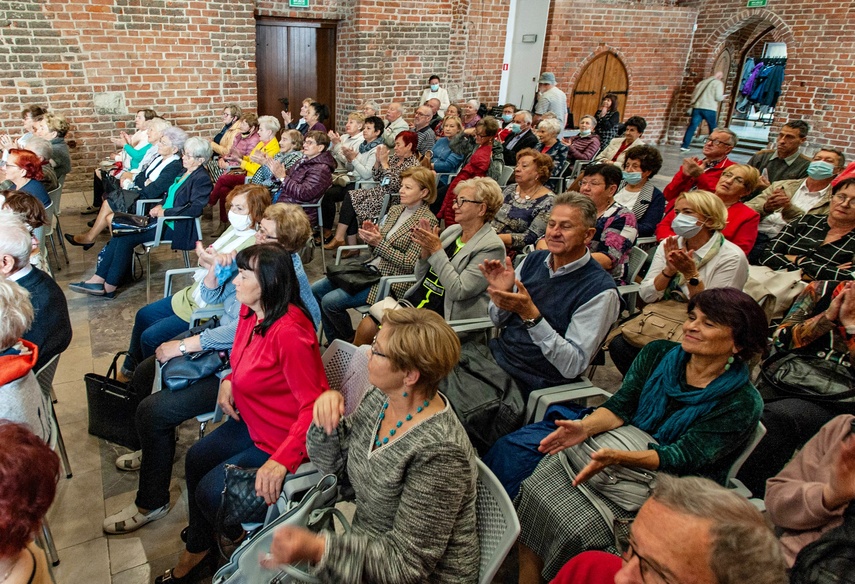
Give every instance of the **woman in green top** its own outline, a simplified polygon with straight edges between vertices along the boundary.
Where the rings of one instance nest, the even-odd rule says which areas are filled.
[[[632,365],[619,392],[583,420],[557,420],[558,428],[540,442],[539,452],[553,455],[590,437],[629,424],[648,432],[656,441],[640,452],[604,449],[594,452],[585,468],[573,468],[577,476],[571,484],[565,464],[575,465],[564,456],[545,456],[531,476],[523,482],[515,502],[522,527],[520,538],[520,582],[536,581],[542,576],[550,581],[566,561],[582,551],[597,549],[616,553],[611,528],[586,494],[576,487],[611,465],[621,465],[679,475],[702,475],[723,484],[731,464],[740,455],[760,419],[763,401],[749,379],[748,359],[765,348],[767,327],[764,312],[748,295],[734,288],[708,289],[690,298],[681,346],[669,341],[656,341],[647,345]],[[624,509],[592,488],[587,491],[618,518],[630,518],[635,514]]]

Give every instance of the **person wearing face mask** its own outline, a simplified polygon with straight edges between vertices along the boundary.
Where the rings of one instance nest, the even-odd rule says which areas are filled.
[[[664,196],[661,191],[650,183],[650,179],[658,173],[662,166],[662,157],[659,151],[653,146],[642,144],[632,147],[624,153],[623,171],[622,175],[623,181],[618,191],[615,195],[615,201],[627,208],[631,209],[637,220],[638,237],[651,237],[664,213],[665,201]]]
[[[600,148],[602,138],[595,131],[598,126],[598,122],[596,118],[587,114],[581,118],[579,124],[579,135],[573,138],[563,138],[562,143],[568,147],[568,152],[567,161],[572,165],[575,161],[580,160],[584,161],[593,160]]]
[[[497,138],[503,142],[511,132],[511,127],[513,123],[514,114],[518,111],[514,104],[509,103],[502,106],[502,112],[500,125],[502,126]]]
[[[822,148],[814,156],[807,169],[808,178],[804,179],[783,180],[774,182],[758,195],[745,204],[759,213],[761,218],[757,240],[749,256],[749,263],[756,264],[773,239],[790,223],[806,214],[817,215],[827,215],[830,209],[832,181],[842,170],[845,163],[844,154],[839,150],[832,148]]]
[[[676,235],[667,238],[660,243],[654,255],[650,268],[641,284],[639,296],[647,304],[663,300],[688,300],[705,289],[730,287],[742,290],[748,278],[748,262],[743,251],[735,244],[727,240],[721,232],[727,222],[727,209],[719,197],[707,191],[695,190],[682,194],[675,202],[676,214],[670,225]],[[617,368],[625,375],[641,348],[631,344],[620,334],[609,343],[609,353]]]
[[[505,166],[512,166],[516,165],[517,156],[520,151],[529,148],[534,148],[538,142],[538,138],[532,130],[532,113],[526,110],[519,110],[514,115],[511,123],[508,127],[509,131],[503,142],[503,155]]]
[[[429,79],[429,87],[424,90],[419,103],[425,104],[430,99],[439,99],[439,106],[437,113],[440,117],[444,117],[446,110],[450,104],[450,101],[448,93],[446,89],[440,86],[440,78],[436,75],[432,75]]]

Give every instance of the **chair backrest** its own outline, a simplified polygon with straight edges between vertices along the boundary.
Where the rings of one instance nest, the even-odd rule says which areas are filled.
[[[520,524],[513,504],[503,486],[491,471],[480,459],[475,459],[478,471],[476,509],[477,525],[481,556],[479,578],[479,584],[490,584],[509,551],[514,544],[520,532]]]
[[[391,200],[391,194],[387,192],[384,196],[380,210],[380,211],[377,217],[377,224],[380,225],[388,210]]]
[[[57,216],[61,215],[60,205],[63,187],[61,185],[53,190],[48,192],[48,195],[52,203],[52,206],[54,210],[54,214]]]
[[[648,257],[648,253],[635,245],[630,251],[628,262],[628,267],[627,282],[632,284],[635,280]]]
[[[34,374],[44,395],[49,399],[51,398],[52,383],[58,366],[60,355],[56,355],[38,371]]]
[[[507,185],[510,178],[513,175],[515,167],[506,165],[503,168],[500,176],[499,185],[503,187]]]
[[[762,422],[758,421],[757,425],[752,434],[745,448],[742,453],[734,462],[729,470],[725,484],[730,485],[731,479],[735,478],[744,463],[759,443],[766,433],[766,429]]]
[[[322,359],[330,388],[341,392],[345,399],[345,414],[348,415],[354,411],[369,387],[367,364],[370,352],[370,347],[357,347],[349,343],[336,339],[323,354]]]

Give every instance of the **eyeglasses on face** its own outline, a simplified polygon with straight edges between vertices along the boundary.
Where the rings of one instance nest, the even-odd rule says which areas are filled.
[[[309,146],[313,145],[317,145],[317,144],[314,140],[310,139],[308,139],[303,141],[304,146],[309,145]]]
[[[579,182],[579,186],[583,186],[600,187],[606,185],[604,184],[606,183],[598,181],[582,180]]]
[[[381,352],[376,349],[377,345],[377,340],[376,335],[372,341],[370,348],[371,354],[374,356],[388,358],[388,355],[385,354]]]
[[[453,205],[457,206],[459,208],[463,206],[466,203],[480,204],[483,202],[481,201],[474,200],[472,199],[468,199],[460,197],[461,198],[458,198],[453,201]]]
[[[259,226],[259,227],[256,233],[257,236],[264,241],[277,241],[278,238],[271,236],[267,230],[263,226]]]
[[[722,178],[732,178],[734,182],[741,185],[745,185],[746,183],[745,179],[741,177],[737,176],[733,173],[728,171],[722,172]]]
[[[732,146],[730,143],[723,141],[715,139],[707,139],[706,141],[705,139],[705,144],[710,144],[714,146]]]
[[[833,194],[832,198],[836,203],[842,206],[846,206],[848,207],[855,206],[855,197],[846,197],[843,193],[838,193],[834,195]]]
[[[629,564],[634,557],[637,558],[639,563],[639,570],[643,584],[673,584],[673,581],[655,566],[647,559],[638,553],[631,538],[621,542],[619,551],[623,560]]]

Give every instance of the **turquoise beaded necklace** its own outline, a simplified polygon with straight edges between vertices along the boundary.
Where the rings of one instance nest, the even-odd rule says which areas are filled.
[[[389,436],[381,438],[379,432],[382,422],[385,418],[386,411],[389,405],[387,400],[381,408],[378,418],[378,430],[375,439],[375,447],[380,447],[388,443],[391,437],[395,435],[398,429],[402,427],[405,421],[408,422],[413,419],[413,414],[408,413],[403,420],[397,421],[393,428],[389,429]],[[416,408],[416,414],[420,413],[430,405],[431,401],[426,399],[422,404]],[[404,392],[402,397],[407,397],[408,393]]]

